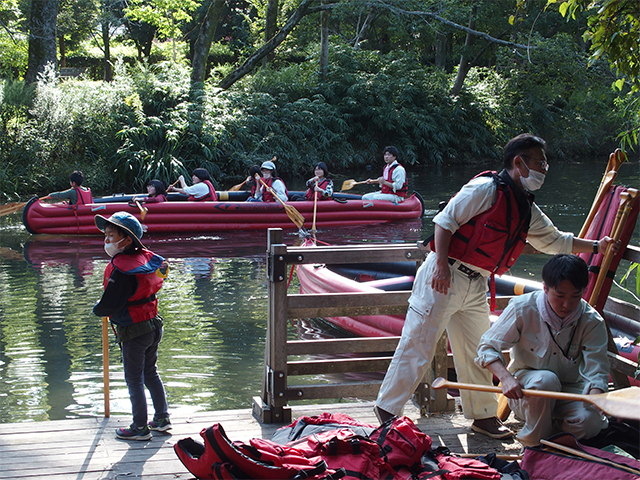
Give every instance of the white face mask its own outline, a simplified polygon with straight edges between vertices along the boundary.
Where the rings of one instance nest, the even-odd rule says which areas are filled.
[[[105,252],[111,257],[115,256],[115,255],[124,251],[124,248],[119,248],[118,246],[124,239],[125,238],[122,239],[116,243],[106,243],[105,241],[104,248]]]
[[[529,176],[525,178],[521,176],[520,179],[522,186],[526,189],[532,192],[540,189],[544,182],[546,175],[540,172],[531,169],[523,162],[527,168],[529,172]]]

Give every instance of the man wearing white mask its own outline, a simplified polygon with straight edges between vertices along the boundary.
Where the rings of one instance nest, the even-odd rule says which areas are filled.
[[[545,152],[545,140],[530,134],[521,134],[509,141],[503,151],[503,172],[486,172],[477,176],[464,186],[434,219],[435,231],[430,253],[416,275],[401,338],[380,390],[374,410],[381,422],[402,413],[403,408],[425,373],[434,355],[437,341],[446,328],[459,382],[491,385],[491,373],[474,363],[476,349],[481,337],[490,325],[486,295],[488,275],[505,273],[514,263],[528,240],[537,250],[550,254],[598,251],[603,254],[612,240],[607,236],[598,241],[575,238],[572,234],[559,231],[533,201],[533,192],[541,187],[549,168]],[[461,399],[465,417],[474,420],[471,429],[496,439],[513,436],[513,432],[502,424],[497,417],[497,400],[495,394],[462,390]]]

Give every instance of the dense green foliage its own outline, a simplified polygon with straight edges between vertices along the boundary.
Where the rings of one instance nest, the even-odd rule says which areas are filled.
[[[412,53],[391,52],[387,55],[340,46],[330,49],[331,68],[326,82],[318,82],[314,50],[310,52],[307,61],[277,69],[266,68],[244,79],[232,89],[224,92],[208,84],[200,91],[189,84],[189,68],[168,62],[150,66],[118,67],[113,83],[78,80],[59,81],[50,70],[32,91],[20,81],[5,81],[0,109],[0,144],[3,153],[0,180],[5,198],[44,193],[67,186],[69,172],[81,168],[95,192],[141,191],[148,180],[157,177],[168,183],[200,166],[208,167],[219,187],[227,187],[246,175],[248,167],[277,155],[280,174],[286,179],[308,175],[311,164],[324,160],[334,172],[377,162],[385,144],[398,145],[405,165],[454,164],[464,162],[495,162],[500,155],[498,146],[522,130],[539,133],[549,141],[551,158],[563,160],[583,155],[606,154],[612,147],[620,122],[606,68],[586,68],[582,52],[571,49],[571,41],[560,36],[546,42],[544,48],[532,51],[532,60],[515,65],[512,57],[497,58],[497,68],[472,68],[461,96],[453,97],[448,94],[454,73],[423,65]]]

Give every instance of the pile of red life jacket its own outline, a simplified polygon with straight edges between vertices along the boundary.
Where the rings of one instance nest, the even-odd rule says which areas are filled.
[[[378,427],[358,422],[345,414],[324,414],[313,417],[302,417],[290,425],[279,429],[270,440],[255,438],[248,443],[230,440],[219,423],[204,429],[200,433],[204,443],[188,438],[178,441],[174,448],[178,456],[187,469],[199,479],[232,479],[387,480],[429,479],[442,480],[454,480],[464,478],[483,478],[487,480],[497,480],[502,477],[497,470],[478,460],[472,459],[462,459],[441,453],[437,455],[437,463],[423,465],[421,459],[431,448],[431,438],[418,429],[408,417],[397,417]]]

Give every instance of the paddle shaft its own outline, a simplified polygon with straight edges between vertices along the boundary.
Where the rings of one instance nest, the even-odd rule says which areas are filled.
[[[542,390],[522,389],[522,393],[527,396],[533,396],[568,401],[580,401],[590,403],[605,412],[613,416],[621,418],[635,418],[640,419],[638,415],[638,411],[629,411],[628,407],[629,399],[617,398],[605,393],[592,395],[576,394],[565,392],[558,392]],[[485,385],[450,382],[440,377],[433,381],[431,386],[436,389],[444,387],[495,393],[503,393],[500,387]],[[623,389],[616,392],[627,392],[632,393],[632,389]],[[616,408],[615,402],[619,404],[620,408]],[[640,397],[638,400],[638,406],[640,406]]]
[[[314,196],[314,207],[313,214],[312,231],[315,232],[316,230],[316,223],[317,203],[317,197],[318,197],[317,193],[314,188],[313,194]],[[317,187],[317,182],[315,182],[315,187]]]
[[[109,363],[108,324],[109,322],[108,317],[102,317],[102,343],[103,365],[103,381],[104,403],[104,417],[109,419],[110,415],[109,385]]]
[[[295,209],[296,208],[286,204],[277,194],[273,189],[264,182],[262,178],[256,175],[256,179],[266,188],[267,188],[272,195],[282,204],[290,220],[301,230],[304,223],[304,217]]]
[[[604,458],[592,455],[577,449],[543,439],[539,440],[541,444],[572,455],[596,462],[605,463],[635,474],[640,476],[640,470],[631,467],[620,463],[614,462]]]

